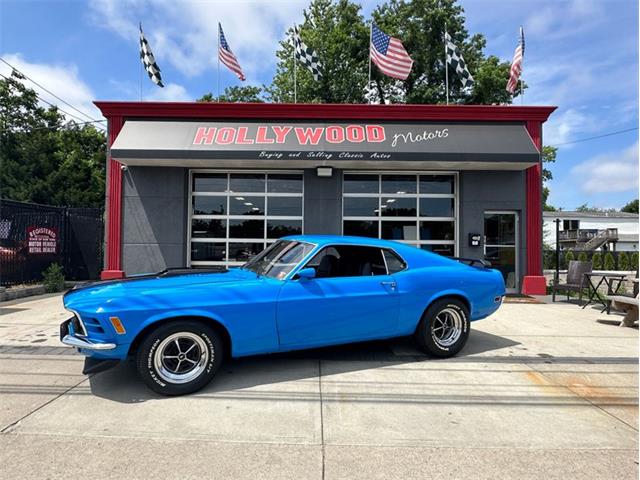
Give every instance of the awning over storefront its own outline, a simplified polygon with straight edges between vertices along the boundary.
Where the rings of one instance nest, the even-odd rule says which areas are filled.
[[[407,123],[385,122],[323,123],[267,121],[261,122],[148,121],[144,120],[127,120],[111,148],[111,156],[125,165],[204,167],[266,167],[312,167],[323,165],[347,168],[447,168],[461,170],[487,169],[496,170],[521,170],[538,163],[540,155],[523,123]]]

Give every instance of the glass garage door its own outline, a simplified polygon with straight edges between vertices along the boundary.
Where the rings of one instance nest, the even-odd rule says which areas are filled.
[[[456,224],[457,178],[455,174],[426,173],[414,174],[366,173],[345,173],[343,181],[343,234],[388,239],[410,244],[442,255],[451,256],[456,255]]]
[[[241,265],[278,238],[288,235],[301,234],[303,229],[303,172],[211,172],[191,171],[189,243],[189,265]]]

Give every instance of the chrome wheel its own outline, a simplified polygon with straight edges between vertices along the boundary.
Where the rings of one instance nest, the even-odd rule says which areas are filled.
[[[461,314],[453,308],[445,308],[437,314],[433,320],[431,331],[433,340],[439,345],[443,347],[448,347],[456,343],[462,334],[463,328],[463,320]]]
[[[209,350],[205,342],[200,336],[190,332],[179,332],[171,335],[164,339],[155,351],[154,358],[154,362],[155,370],[162,379],[170,383],[176,384],[180,384],[189,382],[200,376],[207,366],[209,359]]]

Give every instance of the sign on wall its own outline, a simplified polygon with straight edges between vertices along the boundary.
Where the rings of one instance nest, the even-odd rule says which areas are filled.
[[[43,227],[31,226],[27,228],[28,254],[57,254],[58,230],[54,227]]]
[[[486,162],[537,162],[539,153],[522,123],[446,123],[356,122],[344,123],[322,122],[246,122],[154,121],[128,120],[110,149],[114,159],[125,160],[129,158],[234,159],[350,161],[420,160]]]

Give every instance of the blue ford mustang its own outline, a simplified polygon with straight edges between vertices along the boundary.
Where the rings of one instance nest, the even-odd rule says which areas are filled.
[[[486,268],[482,263],[457,261],[396,242],[356,237],[324,236],[291,236],[279,240],[240,268],[206,270],[196,269],[166,270],[159,273],[91,284],[69,291],[64,297],[64,307],[75,315],[61,325],[61,340],[86,355],[85,374],[98,371],[134,355],[140,376],[151,389],[164,395],[180,395],[198,390],[213,379],[224,358],[293,350],[414,334],[419,345],[428,353],[438,357],[454,356],[466,344],[471,321],[481,319],[498,310],[505,292],[503,278],[498,271]]]

